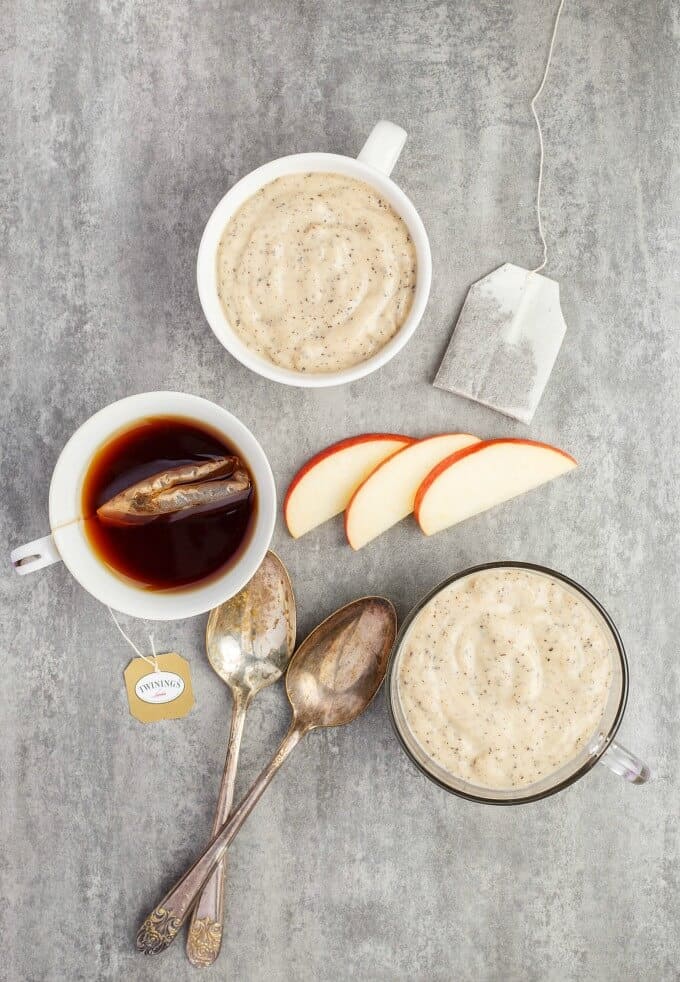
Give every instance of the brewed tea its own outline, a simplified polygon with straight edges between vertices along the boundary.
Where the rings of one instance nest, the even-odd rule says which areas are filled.
[[[254,520],[256,494],[245,461],[237,449],[228,445],[220,435],[192,421],[171,417],[145,419],[111,440],[94,455],[83,483],[82,504],[86,534],[97,555],[112,569],[149,589],[158,590],[188,586],[218,574],[237,561],[247,543]]]

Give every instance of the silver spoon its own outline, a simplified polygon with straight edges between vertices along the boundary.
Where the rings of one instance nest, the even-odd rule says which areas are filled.
[[[171,889],[139,928],[136,941],[137,949],[146,954],[156,954],[166,949],[174,939],[201,890],[277,771],[302,738],[313,728],[344,725],[355,719],[369,704],[382,683],[396,632],[396,615],[392,604],[384,598],[368,597],[353,602],[338,610],[316,628],[303,642],[291,660],[286,677],[286,689],[292,709],[291,724],[278,749],[245,797],[196,862]]]
[[[231,688],[233,704],[227,755],[211,835],[215,835],[226,820],[232,807],[236,772],[245,718],[250,702],[259,691],[278,680],[287,666],[294,648],[296,628],[295,600],[289,576],[281,560],[269,551],[255,575],[240,592],[211,612],[206,629],[206,648],[209,661],[216,673]],[[198,967],[212,964],[218,956],[222,941],[226,855],[224,854],[204,887],[192,913],[186,948],[189,961]]]

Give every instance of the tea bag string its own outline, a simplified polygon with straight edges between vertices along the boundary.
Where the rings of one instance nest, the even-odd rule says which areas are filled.
[[[107,607],[116,626],[123,637],[141,659],[149,663],[153,668],[155,672],[160,672],[156,653],[153,632],[149,636],[152,653],[151,659],[141,651],[134,643],[124,630],[113,612],[112,608]]]
[[[530,104],[532,113],[536,124],[539,141],[540,153],[536,205],[536,210],[539,234],[542,243],[543,257],[541,264],[531,271],[531,275],[541,272],[547,264],[548,251],[543,228],[541,212],[541,200],[544,164],[544,144],[542,130],[539,118],[536,111],[536,103],[543,91],[549,72],[560,19],[565,0],[560,0],[555,20],[543,77],[539,87]]]

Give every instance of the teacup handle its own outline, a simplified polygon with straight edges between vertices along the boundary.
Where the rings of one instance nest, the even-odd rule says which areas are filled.
[[[638,784],[644,783],[649,780],[651,774],[648,766],[619,743],[612,741],[603,756],[599,759],[599,763],[604,764],[614,773],[624,778],[631,783]]]
[[[14,549],[10,557],[16,572],[20,575],[25,575],[60,561],[61,557],[52,535],[48,535],[25,544]]]
[[[408,136],[404,129],[389,121],[381,120],[375,125],[357,158],[361,162],[374,168],[389,176],[396,164]]]

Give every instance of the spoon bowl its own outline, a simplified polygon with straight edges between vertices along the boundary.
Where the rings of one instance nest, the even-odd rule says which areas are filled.
[[[332,727],[349,723],[368,707],[383,680],[396,629],[396,616],[392,604],[382,597],[367,597],[348,604],[332,614],[307,637],[291,660],[286,677],[286,689],[293,711],[294,725],[307,730],[319,727]]]
[[[289,576],[283,564],[276,554],[269,551],[255,575],[243,590],[234,597],[217,607],[210,613],[206,630],[206,651],[211,665],[220,678],[229,686],[233,694],[249,700],[263,688],[273,683],[281,676],[287,665],[294,647],[296,630],[295,601]]]

